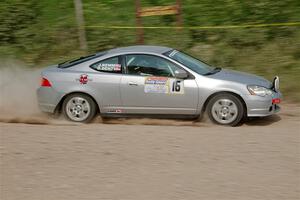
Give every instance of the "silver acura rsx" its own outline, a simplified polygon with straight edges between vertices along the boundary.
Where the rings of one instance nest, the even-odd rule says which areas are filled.
[[[67,119],[77,122],[90,122],[98,112],[103,117],[119,117],[140,116],[164,118],[188,118],[195,119],[201,116],[206,112],[211,120],[217,124],[235,126],[239,124],[245,117],[261,117],[273,114],[280,110],[279,104],[281,100],[281,94],[279,90],[279,79],[277,75],[272,82],[258,76],[211,66],[189,55],[171,48],[158,46],[132,46],[128,47],[117,48],[84,57],[49,67],[42,71],[42,77],[41,86],[36,90],[40,109],[45,112],[54,113],[62,112]]]

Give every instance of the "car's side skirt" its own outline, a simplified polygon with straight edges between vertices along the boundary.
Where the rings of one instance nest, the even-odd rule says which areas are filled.
[[[171,114],[131,114],[113,113],[101,113],[100,115],[101,117],[112,118],[143,118],[160,119],[179,119],[194,120],[199,118],[199,115],[189,115]]]

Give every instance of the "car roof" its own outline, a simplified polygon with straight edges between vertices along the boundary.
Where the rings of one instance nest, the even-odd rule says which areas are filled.
[[[137,45],[135,46],[131,46],[118,48],[112,49],[108,51],[107,50],[107,54],[130,53],[137,53],[135,52],[144,53],[154,53],[161,54],[166,52],[172,50],[172,48],[162,46],[158,46],[142,45]]]
[[[166,52],[172,50],[172,48],[161,46],[140,45],[135,45],[137,46],[132,46],[116,48],[106,51],[96,53],[91,55],[78,58],[74,60],[67,61],[59,64],[58,65],[59,68],[68,68],[81,63],[100,57],[104,55],[118,54],[135,53],[152,53],[161,54]]]

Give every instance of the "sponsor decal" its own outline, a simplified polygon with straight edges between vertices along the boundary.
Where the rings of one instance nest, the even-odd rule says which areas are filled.
[[[169,89],[168,78],[166,77],[146,77],[145,80],[144,92],[147,93],[160,93],[165,94],[169,93]]]
[[[80,76],[79,81],[81,84],[87,84],[88,80],[88,75],[84,74]]]
[[[81,74],[79,78],[80,79],[75,79],[81,83],[79,84],[86,84],[89,82],[87,81],[92,81],[92,79],[89,79],[87,74]]]
[[[145,80],[145,84],[155,84],[162,85],[166,85],[166,84],[168,80],[168,78],[166,77],[147,77]]]
[[[114,110],[109,110],[108,113],[123,113],[123,110],[119,109],[112,109]]]
[[[118,64],[114,67],[114,71],[121,71],[121,66],[122,65]]]
[[[172,78],[162,77],[146,77],[145,80],[144,92],[147,93],[151,93],[170,94],[184,94],[184,82],[185,81]]]
[[[118,109],[114,112],[118,113],[122,113],[122,110],[120,109]]]
[[[113,71],[117,72],[121,71],[121,65],[119,64],[112,64],[106,63],[102,63],[97,66],[97,70],[102,71],[106,71],[113,72]]]

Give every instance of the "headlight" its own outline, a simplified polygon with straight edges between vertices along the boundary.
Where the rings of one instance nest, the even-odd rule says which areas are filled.
[[[272,95],[273,91],[272,93],[272,90],[266,88],[261,86],[253,85],[249,85],[251,86],[247,86],[248,90],[249,91],[251,95],[256,95],[261,96],[263,97],[268,95]]]

